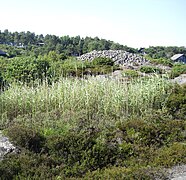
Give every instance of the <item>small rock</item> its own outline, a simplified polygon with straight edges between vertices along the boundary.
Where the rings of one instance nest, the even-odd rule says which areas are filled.
[[[2,132],[0,130],[0,162],[2,160],[5,155],[9,153],[16,152],[16,147],[11,143],[7,137],[3,136]]]

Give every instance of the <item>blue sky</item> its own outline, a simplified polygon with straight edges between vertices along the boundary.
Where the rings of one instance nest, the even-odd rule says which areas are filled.
[[[12,32],[17,31],[29,31],[34,32],[37,34],[54,34],[60,36],[68,35],[73,36],[79,35],[83,37],[89,36],[102,38],[116,42],[135,48],[153,46],[186,46],[186,0],[6,0],[2,0],[0,14],[0,31],[7,29]]]

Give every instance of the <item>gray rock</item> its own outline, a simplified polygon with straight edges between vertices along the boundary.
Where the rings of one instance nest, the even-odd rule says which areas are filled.
[[[0,132],[0,162],[6,154],[12,153],[16,152],[17,149],[16,148],[9,140],[8,138],[3,135],[1,131]]]
[[[169,174],[168,178],[172,180],[186,180],[186,165],[181,165],[179,166],[175,166],[172,168],[168,170],[168,174]]]
[[[173,83],[177,83],[181,85],[182,85],[186,84],[186,74],[181,74],[181,75],[171,80]]]
[[[83,61],[87,60],[88,61],[92,61],[94,58],[99,57],[103,57],[110,58],[116,63],[114,64],[125,65],[133,65],[138,66],[143,65],[148,63],[150,62],[141,56],[137,54],[130,53],[123,50],[108,50],[98,51],[94,50],[94,51],[81,55],[83,56],[78,57],[78,59]]]

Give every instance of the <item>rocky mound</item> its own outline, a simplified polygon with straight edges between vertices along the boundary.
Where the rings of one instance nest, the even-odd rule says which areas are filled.
[[[132,65],[137,66],[146,64],[150,61],[147,60],[143,57],[137,54],[130,53],[123,50],[109,50],[97,51],[95,50],[89,53],[83,54],[82,56],[78,57],[79,60],[86,61],[84,60],[92,61],[94,58],[101,57],[111,58],[115,63],[116,64],[124,65],[128,66],[129,65],[134,66]]]

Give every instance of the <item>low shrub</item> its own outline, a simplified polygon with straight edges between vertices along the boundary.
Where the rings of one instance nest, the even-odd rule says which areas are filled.
[[[139,76],[138,72],[134,70],[127,69],[123,71],[122,74],[124,77],[134,78]]]
[[[172,146],[167,146],[160,149],[155,152],[155,154],[154,158],[152,162],[153,162],[154,166],[158,166],[169,167],[173,166],[177,164],[185,164],[186,162],[186,156],[185,158],[186,150],[186,144],[184,143],[178,143],[176,142],[171,145]]]
[[[55,179],[58,174],[59,176],[59,173],[62,177],[62,173],[60,174],[60,173],[63,169],[63,167],[53,158],[49,156],[37,154],[32,153],[28,151],[23,150],[20,154],[8,156],[1,161],[3,162],[0,162],[0,172],[1,178],[6,180],[13,179]]]
[[[171,60],[164,58],[155,58],[157,59],[153,58],[152,58],[148,56],[145,57],[152,63],[156,65],[160,64],[171,67],[173,66],[173,64]]]
[[[141,72],[146,73],[155,73],[162,74],[162,70],[159,68],[151,66],[142,66],[140,69]]]
[[[166,179],[167,177],[166,173],[161,170],[160,168],[142,167],[139,168],[135,167],[128,168],[124,167],[112,167],[110,168],[109,168],[88,173],[85,175],[84,179],[88,180],[89,179],[98,179],[102,180],[107,179],[124,179],[129,180],[127,179],[137,180],[142,179],[146,180],[157,179]]]
[[[139,120],[130,120],[118,125],[118,127],[121,131],[123,135],[122,134],[122,139],[128,143],[134,144],[138,144],[142,146],[149,147],[154,146],[157,148],[167,145],[173,142],[177,142],[184,141],[186,137],[183,136],[183,133],[186,129],[185,123],[184,121],[174,120],[166,120],[161,121],[161,120],[152,121],[148,120],[149,121]]]
[[[57,63],[51,65],[50,71],[53,75],[54,77],[57,76],[62,76],[66,77],[71,76],[76,77],[80,77],[88,75],[97,75],[110,73],[117,69],[119,69],[118,68],[111,59],[99,57],[100,58],[95,58],[92,62],[88,61],[79,61],[76,59],[71,58],[66,60],[61,63],[57,62]]]
[[[146,84],[142,84],[146,81],[135,84],[134,93],[135,91],[134,105],[130,101],[130,106],[126,106],[126,109],[121,109],[124,107],[122,103],[112,107],[114,100],[119,101],[125,97],[129,98],[132,92],[129,85],[126,91],[122,91],[127,86],[125,84],[109,94],[114,89],[115,81],[109,85],[105,85],[103,80],[99,81],[104,84],[99,85],[97,81],[92,81],[82,88],[80,95],[75,96],[80,87],[76,89],[74,85],[81,85],[87,81],[75,81],[73,78],[67,85],[63,84],[53,84],[53,89],[47,88],[42,99],[41,93],[35,101],[36,94],[47,87],[42,86],[28,96],[33,100],[28,105],[33,105],[35,114],[27,114],[27,116],[13,116],[12,120],[7,123],[5,131],[7,135],[20,149],[20,153],[15,155],[11,154],[7,155],[0,163],[0,174],[7,179],[71,179],[75,178],[88,179],[133,179],[137,178],[144,179],[153,179],[155,176],[164,177],[157,174],[157,168],[173,166],[179,163],[185,163],[185,157],[186,126],[184,118],[180,118],[185,114],[184,108],[185,100],[185,87],[176,86],[169,95],[172,89],[165,86],[166,81],[158,81],[154,87],[155,81],[150,81]],[[160,106],[154,106],[154,95],[147,104],[152,103],[152,106],[146,106],[141,110],[146,112],[141,116],[135,113],[126,116],[119,114],[121,110],[125,111],[136,104],[137,111],[145,102],[147,95],[160,92],[162,87],[164,94],[158,98],[158,103],[162,102]],[[15,101],[11,102],[9,90],[2,94],[7,96],[8,100],[1,98],[1,107],[5,107],[2,102],[10,103],[11,106],[6,105],[7,109],[11,112],[10,107],[17,106],[20,98],[30,90],[25,88],[24,92],[17,88],[17,90],[20,94]],[[139,99],[137,99],[142,91],[139,87],[145,87],[143,99],[138,106]],[[48,106],[43,105],[43,110],[35,109],[42,106],[37,102],[41,103],[44,100],[49,100]],[[91,102],[81,106],[85,102],[80,100],[87,100],[87,97],[91,97]],[[21,106],[25,109],[27,98],[23,98]],[[86,89],[91,96],[82,96]],[[66,102],[67,110],[59,107],[64,105]],[[107,94],[107,102],[102,98]],[[106,103],[107,107],[101,111],[101,109]],[[118,95],[125,95],[113,97],[119,91]],[[118,109],[117,111],[112,114],[112,110]],[[69,101],[75,99],[76,96],[78,101]],[[98,85],[100,89],[93,89]],[[174,112],[174,106],[178,107]],[[74,92],[67,96],[70,91]],[[162,104],[166,105],[162,109]],[[51,105],[55,107],[50,109]],[[79,99],[80,96],[84,98]]]
[[[176,85],[173,91],[168,98],[167,103],[166,101],[166,106],[168,110],[169,113],[175,118],[181,118],[186,119],[186,86],[181,86],[177,85],[177,87]]]
[[[66,176],[82,176],[85,172],[95,170],[115,163],[117,156],[117,146],[112,146],[112,143],[108,141],[101,142],[97,139],[99,139],[99,133],[93,129],[88,132],[78,133],[71,133],[63,137],[61,136],[55,136],[48,138],[47,145],[49,152],[47,152],[56,158],[54,159],[58,159],[65,165],[63,171]]]
[[[26,57],[26,56],[24,57],[17,57],[13,58],[8,61],[4,75],[4,79],[10,83],[14,82],[15,81],[20,81],[26,83],[31,83],[36,80],[41,80],[41,81],[47,77],[48,76],[48,72],[47,72],[50,66],[49,62],[45,60],[36,58],[31,56]]]
[[[13,126],[8,128],[6,132],[11,141],[12,140],[15,144],[15,145],[21,148],[25,148],[36,153],[42,152],[41,151],[43,147],[45,142],[45,138],[40,133],[35,130],[32,129],[28,127],[17,125],[13,125]]]
[[[184,151],[185,146],[183,142],[186,140],[184,134],[186,127],[184,121],[179,120],[157,120],[131,119],[117,123],[115,127],[106,127],[102,130],[91,126],[82,127],[81,129],[73,129],[65,133],[60,134],[52,133],[45,136],[39,133],[39,129],[34,131],[32,127],[27,127],[19,125],[14,125],[6,130],[7,135],[19,146],[21,150],[19,154],[6,156],[0,164],[0,174],[7,179],[23,179],[27,177],[39,179],[53,179],[58,178],[67,179],[72,177],[77,178],[89,179],[93,178],[104,179],[113,179],[122,178],[135,179],[135,177],[149,179],[159,175],[156,168],[163,166],[168,167],[180,163],[185,162],[184,156],[186,152]]]
[[[174,66],[173,67],[170,73],[170,77],[173,78],[177,77],[182,74],[186,74],[186,65],[180,64],[178,64]]]
[[[98,58],[94,58],[92,62],[92,64],[98,66],[96,65],[102,66],[106,66],[104,65],[109,66],[113,66],[114,64],[113,60],[109,58],[103,57],[96,57]]]

